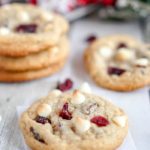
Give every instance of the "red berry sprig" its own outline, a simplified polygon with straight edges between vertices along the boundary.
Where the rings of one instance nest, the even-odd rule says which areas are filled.
[[[37,0],[28,0],[29,2],[30,3],[34,5],[38,4],[37,3]]]

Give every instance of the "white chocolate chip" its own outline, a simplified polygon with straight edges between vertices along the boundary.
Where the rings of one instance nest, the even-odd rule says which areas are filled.
[[[141,59],[137,59],[135,62],[135,65],[139,66],[143,66],[144,67],[148,66],[149,61],[147,60],[149,59],[143,58],[139,58]]]
[[[88,120],[83,119],[78,117],[77,117],[73,119],[73,121],[76,132],[82,133],[87,131],[87,129],[88,131],[91,125],[90,121]]]
[[[53,20],[53,15],[50,13],[45,12],[45,14],[44,12],[42,16],[43,18],[44,19],[47,21],[49,21]]]
[[[5,27],[1,27],[0,30],[0,34],[2,35],[6,35],[10,33],[10,30],[9,29]]]
[[[23,11],[22,10],[19,14],[18,12],[18,17],[21,21],[22,23],[26,23],[30,22],[30,18],[27,12]]]
[[[130,60],[134,58],[134,54],[133,50],[130,50],[126,48],[121,48],[119,49],[118,50],[118,51],[116,55],[116,59],[120,61],[125,61]]]
[[[48,117],[50,114],[52,110],[50,105],[46,104],[43,104],[39,105],[39,106],[37,110],[37,114],[40,116],[44,117]]]
[[[51,53],[54,58],[54,54],[55,55],[59,52],[59,48],[58,47],[54,47],[51,49]]]
[[[63,92],[57,89],[54,90],[50,92],[50,96],[52,94],[55,96],[60,96],[62,93]]]
[[[102,47],[98,50],[98,51],[101,56],[105,58],[109,58],[113,55],[113,51],[110,47],[104,46]]]
[[[85,96],[77,90],[75,90],[73,94],[73,96],[71,100],[71,103],[74,104],[80,104],[84,102],[85,100]]]
[[[121,127],[125,127],[127,121],[127,117],[125,116],[117,116],[113,118],[113,120],[117,125]]]
[[[91,89],[88,83],[86,82],[84,82],[79,89],[81,92],[90,93],[91,93]]]

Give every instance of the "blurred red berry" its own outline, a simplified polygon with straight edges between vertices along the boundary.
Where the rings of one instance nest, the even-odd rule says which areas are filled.
[[[29,2],[30,3],[36,5],[37,4],[37,0],[28,0]]]
[[[91,0],[77,0],[77,4],[80,5],[85,5],[89,4]]]
[[[96,4],[101,4],[105,6],[114,6],[115,5],[117,0],[77,0],[78,5],[83,5]]]
[[[105,6],[115,6],[117,0],[101,0],[101,4]]]

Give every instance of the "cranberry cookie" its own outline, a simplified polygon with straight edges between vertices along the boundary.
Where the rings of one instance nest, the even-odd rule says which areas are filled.
[[[123,111],[119,108],[115,106],[111,103],[106,101],[102,98],[89,93],[87,93],[85,86],[84,87],[69,93],[62,93],[61,91],[57,90],[52,91],[47,97],[40,100],[34,103],[27,111],[22,114],[20,121],[20,126],[27,144],[33,150],[94,150],[114,150],[118,148],[122,143],[127,133],[128,129],[128,121],[127,117]]]
[[[24,56],[29,54],[32,53],[44,50],[49,49],[49,47],[57,44],[60,39],[61,35],[67,32],[68,28],[68,24],[66,20],[61,17],[60,15],[49,12],[40,8],[39,7],[27,4],[9,4],[11,5],[6,5],[0,8],[0,55],[9,56]]]
[[[14,58],[15,57],[1,56],[0,57],[0,70],[11,71],[25,71],[41,69],[45,67],[47,67],[53,64],[58,63],[64,61],[67,57],[69,53],[69,43],[67,38],[66,37],[62,37],[59,42],[58,45],[51,47],[47,50],[32,54],[31,54],[27,56]]]
[[[150,50],[148,50],[148,45],[147,47],[143,44],[131,37],[126,35],[113,35],[115,36],[110,36],[99,39],[95,41],[89,46],[85,52],[84,59],[85,66],[88,72],[93,79],[98,85],[112,90],[121,91],[129,91],[137,89],[145,86],[150,84]]]

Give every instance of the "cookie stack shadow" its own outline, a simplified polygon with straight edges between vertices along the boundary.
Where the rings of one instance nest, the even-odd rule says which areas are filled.
[[[69,26],[66,20],[61,16],[56,14],[52,14],[34,6],[14,4],[10,6],[5,6],[1,8],[0,13],[7,13],[6,17],[3,16],[2,20],[9,16],[9,12],[12,12],[13,17],[8,18],[10,22],[17,21],[16,25],[11,29],[8,27],[0,26],[0,82],[19,82],[37,79],[39,78],[48,76],[53,74],[60,70],[64,65],[66,60],[69,53],[69,42],[67,36]],[[16,13],[21,15],[18,24],[18,15],[16,18]],[[27,16],[31,21],[27,23],[23,23],[27,20]],[[35,15],[40,18],[36,19],[34,17]],[[4,7],[9,7],[5,10]],[[30,11],[32,11],[31,16],[30,15]],[[15,11],[19,11],[18,13]],[[32,14],[33,12],[36,14]],[[43,17],[41,20],[41,16]]]

